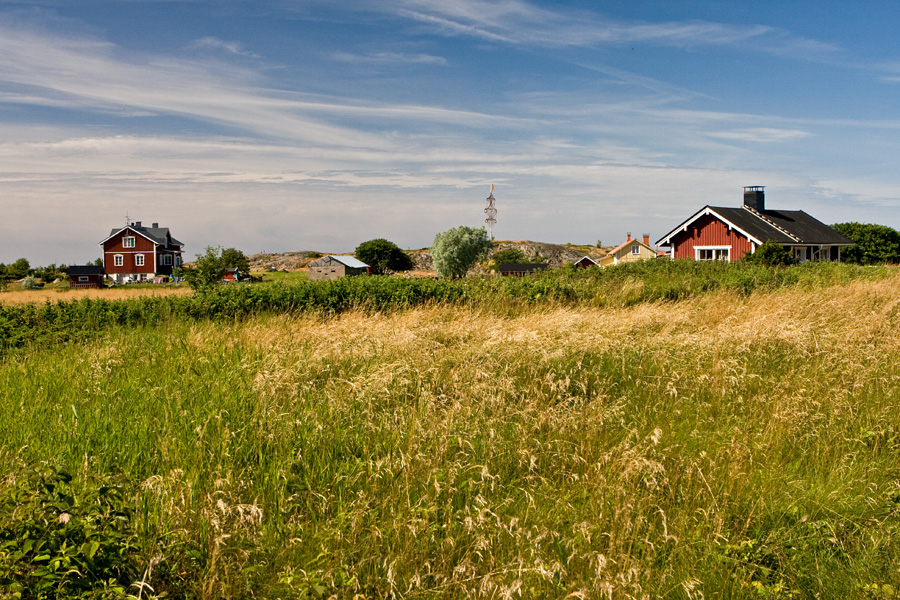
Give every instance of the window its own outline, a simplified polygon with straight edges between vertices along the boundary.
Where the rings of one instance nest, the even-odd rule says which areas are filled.
[[[79,282],[89,282],[90,280],[89,276],[79,276],[78,279]]]
[[[133,236],[125,236],[127,237],[123,237],[123,247],[126,248],[134,248],[135,246],[135,239],[137,239]]]
[[[634,244],[631,248],[631,254],[636,255],[640,254],[640,248],[638,244]]]
[[[181,266],[182,262],[182,259],[180,255],[176,256],[175,257],[175,266]]]
[[[172,256],[167,254],[165,254],[161,256],[161,264],[167,266],[173,265],[172,264]]]
[[[136,254],[135,257],[135,265],[141,267],[139,266],[144,266],[144,255],[142,254]]]
[[[696,255],[696,260],[703,261],[712,261],[716,260],[725,261],[730,261],[730,247],[695,247]]]
[[[124,260],[123,255],[119,254],[115,254],[117,255],[114,255],[114,266],[116,266],[120,267],[124,265]]]

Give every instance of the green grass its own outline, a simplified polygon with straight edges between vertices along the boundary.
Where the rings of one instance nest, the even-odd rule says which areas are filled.
[[[126,586],[143,577],[157,594],[183,598],[346,598],[605,597],[845,598],[890,596],[900,585],[900,411],[900,298],[896,272],[861,271],[850,276],[839,270],[795,271],[794,281],[749,293],[732,272],[714,284],[636,279],[634,270],[601,275],[605,301],[549,301],[525,281],[503,283],[530,301],[511,311],[506,301],[426,305],[383,313],[351,308],[338,314],[261,312],[231,321],[185,318],[164,311],[150,325],[109,323],[98,338],[13,352],[0,365],[0,441],[1,492],[35,497],[28,477],[48,464],[67,469],[80,496],[94,499],[105,481],[120,488],[128,510],[126,564],[115,571]],[[0,513],[0,585],[15,570],[3,542],[19,519]],[[58,538],[58,514],[50,511],[41,534]],[[664,298],[684,285],[682,300],[642,300],[641,294]],[[87,523],[100,518],[89,512],[70,513]]]

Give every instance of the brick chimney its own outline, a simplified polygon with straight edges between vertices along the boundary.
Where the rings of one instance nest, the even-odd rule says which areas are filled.
[[[744,205],[757,211],[758,212],[765,212],[765,186],[746,186],[743,188],[744,192]]]
[[[649,247],[650,245],[650,238],[649,234],[643,234],[643,244]]]
[[[632,241],[631,240],[631,232],[627,232],[627,237],[626,242]]]

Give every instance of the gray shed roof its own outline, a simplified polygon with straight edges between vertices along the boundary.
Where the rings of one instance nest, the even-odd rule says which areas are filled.
[[[355,258],[350,256],[329,255],[310,263],[310,266],[323,266],[327,265],[329,261],[335,261],[352,268],[369,268],[368,264],[362,262]]]
[[[125,229],[129,229],[149,239],[159,245],[166,246],[170,244],[174,246],[181,246],[185,245],[170,235],[168,227],[147,227],[134,223],[126,226],[112,229],[110,235],[100,243],[103,243]]]

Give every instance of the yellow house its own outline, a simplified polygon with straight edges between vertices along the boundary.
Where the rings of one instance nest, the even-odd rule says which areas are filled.
[[[601,258],[599,263],[600,267],[605,267],[622,263],[656,258],[657,252],[650,247],[649,242],[649,235],[645,234],[642,241],[637,239],[632,239],[629,232],[626,241],[612,250],[605,256]]]

